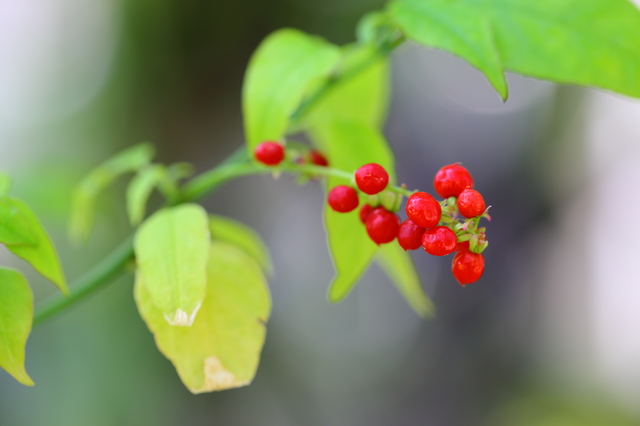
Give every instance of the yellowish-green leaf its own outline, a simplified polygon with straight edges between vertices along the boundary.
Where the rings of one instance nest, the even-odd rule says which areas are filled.
[[[207,289],[205,299],[191,327],[171,327],[164,320],[162,314],[153,303],[147,291],[146,276],[137,274],[134,293],[139,312],[155,337],[156,344],[162,353],[172,362],[185,386],[194,394],[237,387],[249,384],[255,375],[266,332],[265,324],[270,314],[271,302],[267,284],[260,267],[253,258],[240,249],[227,243],[214,241],[211,246],[207,270]]]
[[[217,215],[209,215],[209,221],[211,236],[212,240],[218,240],[232,244],[243,250],[253,258],[263,269],[269,275],[272,271],[272,265],[268,249],[258,234],[251,228],[235,220],[225,217]]]
[[[0,196],[7,196],[9,193],[11,189],[12,185],[12,179],[8,174],[1,172],[0,173]]]
[[[176,207],[163,208],[151,216],[139,227],[134,240],[134,246],[138,267],[136,275],[144,277],[145,285],[153,302],[169,324],[177,326],[191,326],[205,296],[207,278],[206,274],[207,262],[209,255],[210,235],[206,211],[198,204],[184,204]]]
[[[150,165],[140,170],[133,178],[128,185],[126,194],[127,202],[127,212],[129,217],[130,223],[134,226],[138,225],[144,217],[146,209],[147,202],[153,190],[164,177],[166,173],[166,169],[160,165]]]
[[[18,209],[13,206],[9,198],[4,196],[0,198],[0,243],[7,245],[33,245],[37,244],[37,237],[34,230],[33,231],[27,219]]]
[[[428,318],[434,316],[434,307],[432,302],[424,293],[419,277],[409,253],[404,251],[395,241],[382,246],[377,257],[378,262],[405,299],[418,315],[424,318]]]
[[[33,211],[21,200],[10,198],[4,198],[10,207],[19,211],[21,216],[25,219],[36,238],[36,244],[32,245],[7,245],[7,248],[13,253],[31,264],[34,269],[57,286],[63,294],[67,295],[69,291],[66,282],[61,264],[54,245],[46,231]]]
[[[280,140],[288,129],[290,116],[296,109],[309,89],[328,76],[335,66],[340,56],[339,48],[318,37],[310,36],[295,29],[282,29],[271,34],[262,43],[253,55],[248,66],[243,86],[243,110],[247,148],[251,155],[257,144],[265,140]]]
[[[69,225],[69,236],[72,241],[79,242],[85,242],[93,225],[95,204],[97,196],[116,179],[124,174],[137,171],[149,164],[155,152],[153,146],[147,143],[142,143],[129,148],[117,154],[90,172],[78,185],[73,196],[71,217]]]
[[[24,364],[26,343],[31,330],[33,318],[33,296],[26,280],[19,272],[10,269],[0,268],[0,366],[10,374],[19,382],[31,387],[34,383],[27,373]]]

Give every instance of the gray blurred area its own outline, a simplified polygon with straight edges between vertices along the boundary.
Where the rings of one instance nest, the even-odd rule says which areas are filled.
[[[323,190],[317,181],[299,187],[292,178],[248,177],[230,183],[204,201],[208,211],[233,217],[255,227],[270,247],[276,272],[270,281],[274,310],[257,376],[249,387],[193,397],[182,385],[170,363],[158,352],[132,301],[132,276],[120,280],[87,301],[34,330],[27,345],[27,368],[37,385],[27,389],[0,371],[0,426],[63,425],[275,425],[592,426],[640,425],[640,287],[637,275],[639,227],[632,225],[640,208],[640,103],[588,89],[564,87],[509,74],[510,99],[504,104],[479,72],[448,54],[407,44],[393,54],[393,95],[385,132],[397,157],[397,177],[409,187],[432,191],[432,178],[440,166],[461,161],[470,171],[491,208],[485,276],[477,283],[462,289],[449,273],[451,259],[412,253],[426,290],[437,306],[437,318],[425,322],[414,314],[382,272],[374,265],[344,302],[330,306],[325,297],[333,273],[322,226]],[[296,27],[342,44],[353,40],[353,26],[364,12],[382,7],[382,1],[243,0],[236,2],[184,0],[0,0],[0,167],[15,176],[15,193],[32,204],[55,239],[68,277],[78,277],[130,233],[123,205],[124,180],[107,193],[87,248],[71,247],[64,237],[71,189],[85,172],[117,150],[146,139],[157,144],[160,162],[188,161],[204,172],[243,143],[240,96],[243,73],[250,54],[266,33],[284,26]],[[54,292],[53,287],[3,250],[0,262],[25,270],[39,300]]]

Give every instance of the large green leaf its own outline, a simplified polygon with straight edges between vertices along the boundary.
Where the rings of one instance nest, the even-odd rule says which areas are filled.
[[[29,223],[20,210],[12,206],[10,199],[4,196],[0,196],[0,243],[8,245],[33,245],[37,244],[37,237],[31,228]]]
[[[640,13],[628,0],[396,0],[390,4],[389,11],[407,37],[421,44],[445,50],[463,58],[482,71],[503,98],[507,98],[507,87],[503,71],[511,71],[530,76],[559,82],[598,87],[640,98]]]
[[[199,313],[191,327],[171,327],[164,320],[161,313],[152,302],[147,290],[146,276],[137,275],[134,293],[139,312],[154,335],[158,348],[174,365],[185,386],[193,393],[199,393],[248,385],[255,375],[266,333],[265,324],[271,311],[271,303],[267,285],[259,265],[244,251],[230,244],[214,241],[211,246],[207,270],[207,292]]]
[[[265,272],[272,273],[272,265],[268,250],[266,246],[260,237],[254,230],[243,224],[235,220],[226,217],[215,215],[210,215],[209,220],[210,230],[212,239],[230,243],[238,247],[243,250],[248,254],[262,267]]]
[[[95,203],[97,196],[116,179],[123,174],[137,171],[149,164],[155,153],[153,146],[147,143],[142,143],[122,151],[106,161],[89,173],[79,184],[74,193],[69,230],[69,236],[74,242],[85,242],[93,225]]]
[[[131,224],[135,226],[141,222],[145,214],[147,202],[153,190],[164,177],[166,173],[166,169],[160,165],[150,165],[140,170],[133,178],[128,185],[126,194],[127,202],[127,211],[129,218]]]
[[[433,316],[434,312],[434,307],[432,302],[425,294],[422,288],[420,280],[409,253],[403,250],[397,242],[392,243],[381,246],[377,259],[383,269],[409,304],[421,317],[426,318]]]
[[[28,225],[36,239],[35,245],[7,245],[7,248],[13,253],[31,264],[33,268],[46,278],[55,284],[65,295],[68,294],[68,289],[62,268],[55,248],[49,236],[34,212],[21,200],[10,198],[4,198],[3,202],[6,202],[12,208],[20,212],[21,217],[25,219]]]
[[[327,77],[334,67],[340,56],[339,48],[318,37],[313,37],[293,29],[282,29],[273,33],[264,40],[251,59],[245,77],[243,88],[243,109],[247,147],[251,154],[257,144],[265,140],[278,140],[284,135],[288,128],[290,116],[298,106],[306,92],[323,78]]]
[[[25,385],[32,386],[33,382],[26,372],[24,364],[26,342],[31,329],[33,318],[33,296],[26,280],[19,272],[10,269],[0,268],[0,366],[13,376],[16,380]]]
[[[203,208],[196,204],[184,204],[179,206],[161,209],[145,221],[139,228],[135,236],[134,245],[138,267],[136,275],[143,277],[146,288],[153,302],[169,324],[179,326],[191,326],[205,296],[207,279],[206,268],[209,253],[210,237],[207,214]]]

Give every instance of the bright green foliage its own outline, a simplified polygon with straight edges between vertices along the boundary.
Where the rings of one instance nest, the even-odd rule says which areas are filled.
[[[250,155],[257,144],[265,140],[279,140],[287,132],[290,117],[310,88],[329,75],[336,65],[340,55],[339,48],[318,37],[314,37],[292,29],[283,29],[273,33],[266,38],[254,54],[247,69],[243,88],[243,109],[247,147]]]
[[[55,248],[48,234],[35,214],[25,203],[20,200],[5,197],[4,202],[8,203],[10,207],[18,211],[23,219],[24,218],[36,239],[35,245],[7,245],[7,248],[13,253],[31,264],[33,268],[46,278],[52,282],[66,295],[69,293],[63,271]]]
[[[69,236],[73,241],[82,242],[86,240],[93,225],[94,217],[94,207],[97,196],[116,179],[124,174],[137,171],[149,164],[154,155],[154,148],[149,143],[140,143],[117,154],[90,172],[80,183],[74,193],[69,230]]]
[[[25,345],[31,329],[33,317],[33,296],[26,280],[19,272],[10,269],[0,268],[0,366],[10,374],[19,382],[25,385],[32,386],[34,383],[25,370],[24,362],[25,354]]]
[[[229,243],[243,250],[255,260],[262,268],[268,274],[272,273],[272,265],[268,249],[260,237],[254,230],[243,224],[235,220],[226,217],[215,215],[209,215],[209,221],[210,231],[212,240],[217,240]]]
[[[31,228],[29,223],[20,210],[13,206],[11,200],[7,197],[0,197],[0,243],[7,245],[37,245],[37,237]]]
[[[4,196],[8,195],[11,189],[12,185],[12,179],[8,174],[0,172],[0,196]]]
[[[559,82],[598,87],[640,98],[640,12],[626,0],[396,0],[389,7],[390,14],[408,38],[427,46],[445,50],[463,58],[483,72],[504,100],[508,94],[504,71],[512,71],[525,75]]]
[[[162,165],[150,165],[140,170],[133,178],[128,185],[126,194],[127,200],[127,212],[129,217],[130,223],[134,226],[138,225],[144,217],[146,209],[147,202],[153,190],[165,176],[166,170]]]
[[[260,267],[253,258],[240,249],[227,243],[214,241],[211,246],[207,269],[207,292],[199,313],[190,327],[172,327],[166,323],[161,313],[152,302],[147,290],[147,283],[141,274],[137,276],[134,293],[139,312],[154,335],[158,348],[174,365],[185,386],[193,393],[198,393],[237,387],[249,384],[255,375],[266,332],[265,325],[271,311],[271,303],[268,288]]]
[[[135,236],[134,245],[138,268],[136,275],[142,279],[153,302],[169,324],[179,326],[190,326],[203,302],[206,289],[206,267],[209,254],[210,237],[207,214],[203,208],[196,204],[184,204],[179,206],[161,209],[146,220],[139,228]]]
[[[434,306],[430,299],[424,294],[419,277],[416,271],[409,253],[405,251],[395,241],[389,244],[382,245],[378,255],[377,260],[409,304],[421,317],[426,318],[433,316],[434,312]]]

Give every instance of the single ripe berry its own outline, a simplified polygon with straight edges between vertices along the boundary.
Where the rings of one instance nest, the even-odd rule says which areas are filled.
[[[400,220],[397,215],[381,207],[378,207],[368,216],[365,223],[367,232],[370,238],[378,245],[391,242],[396,238],[400,224]]]
[[[351,187],[343,185],[339,185],[331,189],[328,195],[328,203],[332,209],[338,212],[344,213],[352,211],[357,207],[359,202],[357,193],[355,189]]]
[[[367,218],[371,213],[374,209],[374,207],[368,204],[364,204],[361,208],[359,214],[360,219],[363,224],[366,223]]]
[[[434,180],[434,186],[437,193],[443,198],[456,197],[467,187],[473,188],[473,179],[467,169],[457,164],[453,164],[442,167],[436,174]]]
[[[470,251],[470,245],[469,241],[465,241],[463,242],[458,242],[456,247],[456,251],[457,253],[466,251]]]
[[[467,188],[462,191],[458,197],[457,202],[458,208],[461,215],[467,218],[471,218],[476,217],[482,214],[485,210],[485,202],[482,196],[478,191],[471,189]]]
[[[284,148],[280,143],[272,141],[266,141],[262,142],[256,146],[254,153],[255,158],[260,162],[266,165],[273,166],[279,164],[283,160],[285,155]]]
[[[313,149],[310,153],[310,161],[312,164],[325,167],[328,166],[328,161],[324,155],[319,152]]]
[[[370,195],[374,195],[385,189],[389,181],[389,175],[383,167],[375,163],[371,163],[361,166],[355,173],[355,180],[359,189],[365,193]]]
[[[416,225],[410,219],[406,219],[400,226],[398,230],[397,239],[399,244],[405,251],[410,250],[416,250],[421,246],[422,242],[422,237],[426,229]]]
[[[484,258],[482,254],[474,253],[470,251],[459,251],[454,257],[452,264],[452,272],[457,281],[463,286],[477,281],[482,275],[484,271]]]
[[[422,240],[422,245],[425,251],[430,254],[436,256],[444,256],[450,254],[456,249],[457,243],[457,238],[454,232],[450,228],[443,226],[438,226],[426,230],[423,235]]]
[[[442,213],[440,204],[430,194],[422,192],[416,192],[409,197],[406,206],[406,212],[409,218],[418,226],[424,228],[430,228],[436,226],[440,220]]]

